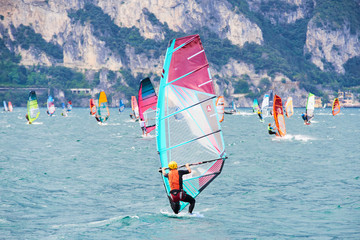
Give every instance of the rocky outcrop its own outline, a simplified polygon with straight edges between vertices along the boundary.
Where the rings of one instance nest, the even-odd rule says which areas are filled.
[[[315,23],[319,22],[315,16],[309,23],[308,25],[306,37],[306,44],[304,48],[305,52],[311,54],[311,61],[322,70],[329,70],[325,63],[331,63],[336,72],[344,74],[345,72],[343,65],[351,58],[356,56],[360,56],[360,34],[352,35],[350,32],[350,28],[348,25],[344,24],[341,29],[335,29],[328,27],[324,26],[318,27],[319,26]]]
[[[311,11],[314,4],[314,0],[279,0],[275,1],[265,0],[247,0],[249,7],[252,11],[258,12],[271,21],[272,24],[288,24],[295,23],[297,20],[302,19]]]
[[[58,1],[46,0],[3,0],[0,9],[0,14],[4,16],[2,23],[11,36],[10,26],[18,27],[22,24],[33,28],[36,33],[40,33],[46,41],[56,43],[63,47],[63,65],[71,68],[99,70],[103,67],[114,71],[124,67],[130,68],[134,71],[141,71],[145,73],[151,71],[155,72],[162,68],[158,66],[158,59],[150,59],[144,55],[137,56],[129,46],[126,50],[126,59],[130,59],[129,63],[123,62],[124,56],[118,56],[105,47],[105,43],[95,37],[89,24],[82,25],[78,23],[73,23],[68,16],[68,11],[82,8],[86,2],[82,0],[62,0]],[[156,1],[148,0],[119,1],[115,0],[97,1],[98,6],[102,8],[105,13],[109,14],[117,25],[121,27],[137,27],[143,37],[158,40],[164,40],[165,23],[173,31],[188,32],[203,27],[208,28],[223,38],[227,38],[237,45],[242,46],[247,42],[262,43],[262,32],[256,24],[252,23],[242,15],[234,14],[230,9],[230,5],[225,1],[205,1],[200,4],[194,0],[185,3],[178,0],[160,0]],[[40,64],[51,65],[51,61],[45,57],[45,53],[37,53],[37,56],[32,56],[32,51],[27,51],[19,47],[15,50],[23,56],[21,64],[26,65]]]

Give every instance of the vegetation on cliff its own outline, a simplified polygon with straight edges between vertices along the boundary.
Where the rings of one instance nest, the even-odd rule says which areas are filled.
[[[235,13],[243,14],[249,19],[260,27],[263,33],[264,44],[247,43],[241,48],[233,44],[227,39],[220,38],[216,33],[205,27],[185,33],[171,31],[166,23],[161,23],[152,12],[142,9],[148,21],[161,28],[165,36],[165,40],[144,39],[136,27],[129,28],[117,26],[109,15],[105,14],[100,7],[87,3],[82,9],[69,11],[68,15],[73,23],[90,24],[94,36],[105,43],[106,47],[123,60],[124,64],[129,63],[124,49],[128,46],[134,48],[136,54],[144,54],[150,58],[155,59],[165,54],[169,39],[191,34],[199,34],[206,50],[208,59],[213,67],[219,69],[229,62],[230,58],[252,64],[257,72],[266,71],[272,79],[278,73],[282,73],[293,81],[299,81],[302,87],[320,96],[325,96],[319,86],[335,89],[360,86],[360,57],[351,58],[344,66],[346,73],[342,75],[336,73],[332,65],[324,60],[325,71],[322,71],[310,61],[311,55],[304,52],[308,22],[315,16],[317,26],[337,29],[347,24],[352,34],[358,33],[360,24],[360,9],[358,3],[354,0],[343,1],[339,0],[319,1],[314,6],[313,1],[306,1],[307,12],[304,18],[290,24],[271,22],[266,14],[276,12],[288,12],[297,10],[295,5],[273,0],[260,2],[259,11],[251,11],[247,1],[227,0],[232,6]],[[43,52],[57,63],[61,63],[64,56],[62,46],[46,41],[29,26],[20,25],[18,28],[10,27],[15,40],[11,41],[5,34],[0,41],[0,78],[2,86],[30,86],[47,87],[60,89],[77,88],[89,88],[94,87],[100,82],[98,73],[93,79],[85,79],[85,75],[68,68],[56,66],[50,67],[39,66],[25,67],[20,65],[21,55],[15,55],[13,50],[17,45],[26,50]],[[122,92],[127,96],[136,95],[138,80],[145,76],[139,75],[135,78],[129,69],[123,68],[117,73],[110,71],[107,77],[112,82],[116,83],[113,90]],[[249,75],[236,76],[237,80],[233,82],[235,93],[248,93],[250,97],[257,97],[270,87],[269,79],[261,79],[261,91],[251,92]],[[233,80],[229,79],[223,79],[224,82]],[[126,84],[120,84],[125,80]]]

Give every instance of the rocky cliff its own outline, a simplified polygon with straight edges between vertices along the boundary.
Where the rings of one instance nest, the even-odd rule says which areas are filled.
[[[246,0],[247,8],[242,8],[233,1],[221,0],[188,1],[178,0],[134,0],[128,1],[108,0],[1,0],[0,9],[0,38],[7,39],[6,46],[14,52],[21,55],[21,64],[25,66],[39,65],[50,66],[64,66],[84,73],[87,78],[93,78],[95,72],[100,71],[100,83],[94,89],[106,88],[113,93],[116,84],[123,84],[127,87],[131,86],[118,70],[127,68],[135,77],[139,74],[151,74],[158,77],[162,67],[164,52],[157,56],[154,52],[158,51],[155,46],[152,50],[145,52],[139,52],[137,47],[127,42],[120,51],[114,51],[107,39],[108,35],[95,27],[91,19],[80,16],[77,20],[69,15],[78,16],[78,11],[90,4],[100,8],[104,15],[110,16],[112,23],[120,29],[132,29],[138,32],[142,38],[152,40],[156,43],[170,41],[166,37],[169,32],[180,33],[184,35],[196,33],[200,29],[204,29],[213,34],[219,39],[229,40],[232,45],[242,49],[251,44],[258,46],[267,45],[257,19],[254,14],[259,14],[276,26],[291,24],[295,24],[298,20],[316,18],[311,15],[316,5],[316,0],[298,0],[294,1],[286,0],[277,1],[267,0]],[[295,105],[303,105],[304,101],[305,91],[300,85],[296,77],[287,75],[285,71],[279,70],[270,74],[266,68],[259,71],[253,63],[234,56],[228,59],[227,63],[220,66],[210,63],[216,82],[216,88],[219,94],[224,94],[230,102],[233,98],[242,106],[251,106],[252,99],[245,98],[245,94],[237,93],[234,87],[242,76],[247,75],[246,81],[251,92],[261,92],[261,79],[267,79],[270,83],[269,88],[275,89],[285,96],[295,95]],[[350,34],[349,28],[345,25],[339,30],[334,31],[318,26],[313,19],[308,22],[303,54],[310,54],[312,62],[322,70],[327,70],[323,63],[330,63],[338,73],[344,73],[343,65],[349,59],[360,54],[359,34]],[[61,49],[61,57],[49,54],[44,50],[33,44],[29,46],[20,44],[17,38],[19,30],[25,26],[32,30],[50,44]],[[107,79],[109,71],[114,71],[116,80]],[[267,59],[267,54],[263,54],[261,58]],[[114,94],[114,99],[119,97],[119,94]],[[223,79],[234,79],[228,82]]]
[[[311,61],[322,70],[326,70],[329,71],[329,67],[334,68],[336,72],[343,74],[346,73],[343,66],[349,59],[360,55],[360,33],[351,34],[349,24],[345,24],[336,29],[329,26],[325,26],[318,27],[316,23],[318,18],[314,17],[309,23],[307,29],[305,51],[311,54]],[[326,66],[327,62],[331,64],[330,66]]]

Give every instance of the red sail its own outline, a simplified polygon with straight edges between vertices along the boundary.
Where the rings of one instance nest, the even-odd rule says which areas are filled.
[[[274,96],[273,105],[273,114],[275,122],[278,132],[279,136],[283,137],[284,136],[286,135],[285,119],[284,116],[282,102],[281,98],[277,95]]]

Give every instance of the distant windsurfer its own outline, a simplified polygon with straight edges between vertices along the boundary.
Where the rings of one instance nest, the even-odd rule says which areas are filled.
[[[28,122],[28,124],[31,124],[31,121],[29,119],[28,114],[26,114],[25,117]]]
[[[268,133],[271,135],[276,134],[274,135],[278,135],[275,131],[275,130],[271,124],[269,122],[268,127]]]
[[[260,121],[263,121],[263,116],[262,118],[261,112],[262,111],[258,110],[257,113],[260,119]]]
[[[303,121],[304,119],[304,124],[310,124],[310,121],[308,119],[308,115],[306,113],[302,113],[302,116],[301,114]]]
[[[183,175],[191,173],[191,171],[190,167],[188,163],[184,166],[188,169],[186,170],[177,170],[177,164],[175,161],[171,161],[168,165],[170,171],[169,173],[165,173],[166,167],[162,167],[162,172],[163,176],[168,178],[169,180],[170,190],[170,194],[169,198],[172,210],[173,210],[175,214],[179,214],[178,213],[180,209],[180,201],[186,202],[190,203],[189,209],[189,213],[191,214],[195,206],[195,199],[186,193],[183,189],[183,181],[182,177]]]
[[[102,122],[101,121],[99,117],[99,114],[98,116],[96,113],[95,118],[98,122]]]
[[[142,130],[142,134],[143,136],[147,136],[146,126],[145,125],[145,121],[144,120],[140,120],[139,123]]]

